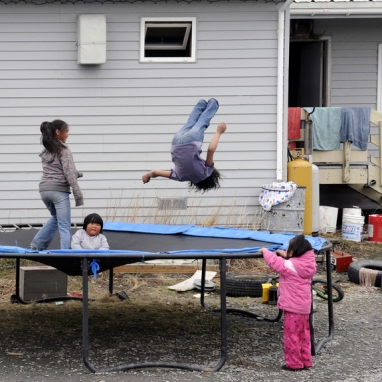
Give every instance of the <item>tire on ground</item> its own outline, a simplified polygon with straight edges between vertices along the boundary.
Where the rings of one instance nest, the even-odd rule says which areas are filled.
[[[226,279],[226,295],[233,297],[242,297],[246,296],[253,297],[262,297],[262,284],[269,282],[271,278],[275,277],[275,275],[263,274],[227,274]]]
[[[379,271],[376,278],[375,282],[375,286],[377,287],[381,287],[382,285],[382,261],[380,260],[361,260],[357,261],[353,261],[353,262],[349,264],[348,273],[348,279],[352,282],[358,284],[360,283],[359,273],[361,268],[363,268],[375,270]]]

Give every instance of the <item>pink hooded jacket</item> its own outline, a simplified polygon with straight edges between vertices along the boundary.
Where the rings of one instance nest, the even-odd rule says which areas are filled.
[[[316,263],[313,249],[308,251],[299,257],[293,257],[285,259],[268,250],[263,253],[264,260],[272,269],[280,274],[278,293],[278,301],[277,306],[281,309],[289,312],[301,314],[309,314],[311,309],[312,294],[311,287],[312,278],[316,272]]]

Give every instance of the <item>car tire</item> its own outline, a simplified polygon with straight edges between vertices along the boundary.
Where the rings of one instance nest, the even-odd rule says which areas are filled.
[[[352,282],[358,284],[360,283],[360,279],[359,274],[361,268],[365,268],[369,269],[376,270],[378,271],[377,276],[375,282],[375,286],[377,287],[381,287],[382,285],[382,261],[380,260],[361,260],[357,261],[353,261],[353,262],[349,264],[348,273],[348,279]]]
[[[227,274],[226,279],[226,295],[233,297],[242,297],[246,296],[253,297],[262,297],[262,284],[270,282],[271,279],[275,277],[275,275],[263,274]]]

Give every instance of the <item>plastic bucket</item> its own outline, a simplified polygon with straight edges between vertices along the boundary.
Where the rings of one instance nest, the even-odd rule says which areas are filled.
[[[368,241],[378,242],[382,242],[382,215],[369,215],[368,230]]]
[[[342,223],[342,237],[345,239],[358,242],[361,241],[364,222],[364,216],[360,216],[344,214],[343,216]]]
[[[352,208],[343,208],[343,215],[361,216],[362,216],[362,212],[361,208],[355,206]]]
[[[326,206],[319,206],[320,218],[320,231],[321,233],[336,232],[337,220],[338,212],[338,208]]]

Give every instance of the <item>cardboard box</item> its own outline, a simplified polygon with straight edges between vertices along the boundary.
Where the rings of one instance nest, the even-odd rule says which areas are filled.
[[[20,268],[20,284],[19,286],[21,299],[27,302],[44,299],[46,298],[67,296],[67,275],[64,273],[50,266],[24,266]]]
[[[335,251],[331,253],[331,264],[333,268],[337,273],[346,272],[347,272],[349,266],[352,261],[352,257],[350,254],[342,252],[343,251]]]

